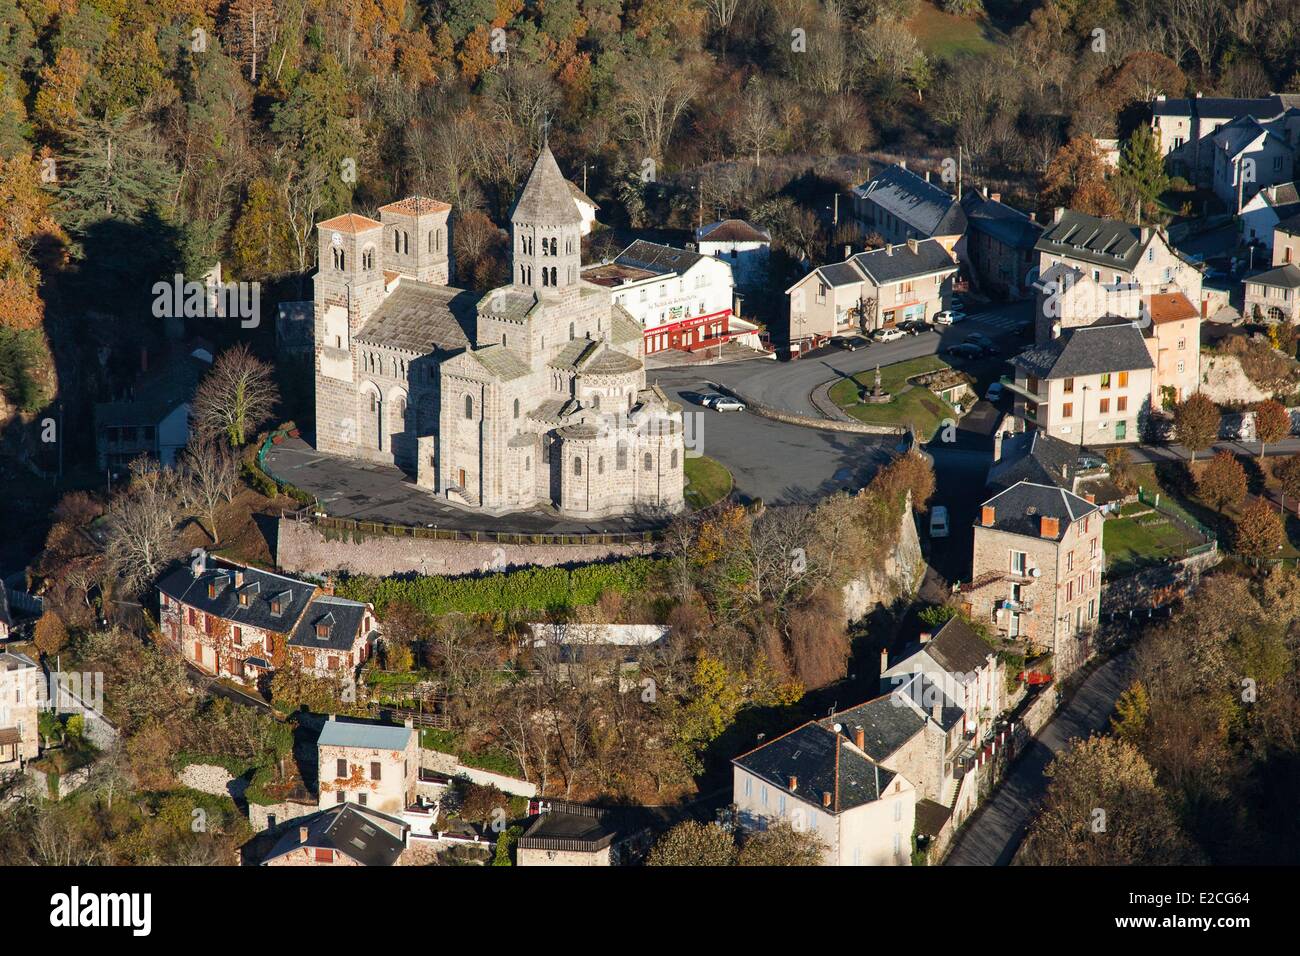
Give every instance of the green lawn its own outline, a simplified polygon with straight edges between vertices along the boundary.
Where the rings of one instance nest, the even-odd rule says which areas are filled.
[[[907,384],[908,377],[947,367],[949,363],[937,356],[931,355],[881,367],[881,386],[893,396],[890,402],[879,404],[863,404],[859,402],[860,389],[871,389],[875,380],[875,369],[864,370],[852,378],[840,381],[829,389],[829,398],[852,417],[867,424],[913,426],[921,440],[929,440],[944,419],[956,419],[956,414],[951,405],[925,388]]]
[[[705,456],[686,458],[684,462],[684,472],[687,482],[685,493],[686,502],[693,509],[701,509],[716,503],[729,494],[733,485],[732,475],[725,467],[716,461]]]
[[[985,19],[972,19],[955,16],[945,13],[931,2],[922,2],[917,12],[906,25],[928,56],[937,59],[944,59],[963,54],[985,54],[992,51],[998,43],[1005,40],[1005,36]]]
[[[1120,516],[1109,519],[1104,523],[1103,542],[1109,572],[1122,574],[1168,558],[1182,556],[1186,548],[1201,544],[1202,540],[1178,523],[1156,513],[1152,513],[1144,507],[1127,506]],[[1123,516],[1134,511],[1149,513],[1131,517]]]

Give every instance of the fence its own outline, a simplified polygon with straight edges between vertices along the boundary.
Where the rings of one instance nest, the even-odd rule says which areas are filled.
[[[1150,491],[1144,487],[1139,487],[1138,492],[1139,501],[1173,521],[1181,525],[1190,532],[1204,539],[1202,544],[1183,548],[1183,556],[1187,557],[1215,550],[1218,545],[1218,536],[1214,530],[1200,522],[1162,493]]]

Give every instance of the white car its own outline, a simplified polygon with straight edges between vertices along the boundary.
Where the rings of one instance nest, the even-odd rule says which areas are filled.
[[[949,535],[948,512],[947,506],[938,505],[931,507],[929,533],[931,538],[945,538]]]
[[[1004,388],[1001,382],[993,382],[989,387],[985,395],[985,399],[990,402],[995,402],[999,400],[1003,394]]]
[[[902,339],[906,334],[904,330],[895,327],[893,328],[884,328],[877,330],[873,333],[873,337],[876,341],[883,342],[888,342]]]
[[[746,405],[737,399],[726,396],[719,396],[712,402],[712,406],[717,412],[740,411],[746,411]]]
[[[936,314],[933,321],[935,325],[951,325],[964,320],[966,317],[965,313],[957,310],[945,310]]]

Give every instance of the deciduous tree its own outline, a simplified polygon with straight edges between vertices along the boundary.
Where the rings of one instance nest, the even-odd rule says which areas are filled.
[[[246,344],[242,343],[223,352],[200,383],[192,407],[192,416],[199,437],[210,440],[223,435],[233,449],[245,444],[250,434],[269,418],[279,398],[270,365],[256,358]]]
[[[1191,452],[1191,458],[1194,463],[1197,452],[1209,448],[1218,437],[1220,418],[1219,410],[1211,400],[1200,392],[1195,392],[1176,407],[1174,415],[1177,441]]]

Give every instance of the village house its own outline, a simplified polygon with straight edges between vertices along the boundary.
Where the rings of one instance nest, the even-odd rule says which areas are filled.
[[[1036,244],[1044,228],[1034,220],[1034,215],[1024,213],[1001,202],[1001,193],[989,193],[986,186],[983,190],[969,190],[962,196],[961,203],[968,222],[965,251],[976,283],[985,293],[1006,299],[1019,299],[1033,294],[1033,284],[1038,272],[1038,256]]]
[[[0,774],[21,768],[29,761],[38,757],[39,748],[38,713],[42,701],[41,682],[43,675],[37,663],[23,654],[10,651],[0,652]]]
[[[963,733],[975,741],[983,740],[993,729],[993,722],[1006,706],[1004,666],[998,661],[996,652],[959,616],[953,616],[935,633],[924,632],[891,663],[887,648],[881,651],[881,680],[892,686],[904,685],[912,675],[922,674],[941,688],[944,694],[962,709],[964,717]]]
[[[410,829],[407,824],[386,814],[356,803],[347,803],[340,806],[332,806],[298,819],[297,825],[289,827],[262,862],[263,866],[387,866],[401,865],[409,843]]]
[[[530,812],[537,815],[516,843],[516,865],[521,866],[600,866],[625,865],[639,859],[650,843],[649,815],[642,809],[633,807],[608,809],[555,800],[536,800],[530,803]]]
[[[1300,197],[1294,181],[1262,188],[1244,204],[1237,217],[1238,225],[1243,242],[1261,245],[1270,256],[1274,247],[1275,231],[1281,224],[1300,216]]]
[[[1231,121],[1216,131],[1211,138],[1214,159],[1212,189],[1228,211],[1235,214],[1263,188],[1291,182],[1294,174],[1295,155],[1292,144],[1288,142],[1286,123],[1282,120],[1263,122],[1251,116],[1244,116]]]
[[[610,262],[584,267],[582,280],[611,290],[614,304],[627,311],[643,330],[645,355],[672,349],[691,351],[713,347],[732,338],[733,279],[731,266],[727,261],[691,251],[637,239]]]
[[[789,306],[791,342],[819,341],[836,336],[891,327],[903,321],[926,321],[947,307],[958,265],[937,240],[910,241],[852,255],[843,262],[818,267],[786,289]]]
[[[599,209],[598,204],[573,182],[566,180],[569,190],[581,216],[579,231],[581,236],[586,236],[590,234],[597,222],[596,215]]]
[[[911,864],[911,840],[915,825],[917,789],[902,773],[889,769],[867,755],[864,728],[848,727],[837,721],[810,721],[733,760],[733,796],[737,826],[747,830],[762,830],[775,820],[785,820],[795,828],[813,834],[823,845],[824,865],[873,865],[906,866]],[[901,730],[890,737],[914,738],[918,731],[907,710],[887,704],[878,710],[883,721],[896,712]]]
[[[1039,484],[1054,484],[1072,492],[1077,492],[1079,465],[1079,446],[1048,435],[1040,428],[1006,434],[1000,432],[994,436],[993,460],[990,465],[986,482],[987,491],[997,493],[1023,481]]]
[[[1280,221],[1273,227],[1269,244],[1272,266],[1277,266],[1300,262],[1300,203],[1296,203],[1296,212]]]
[[[905,162],[886,167],[865,183],[852,189],[852,212],[865,235],[876,233],[888,243],[902,243],[911,240],[936,240],[953,259],[965,259],[966,214],[956,197],[930,181],[929,172],[923,178],[908,170]]]
[[[1105,567],[1102,539],[1103,513],[1089,495],[1082,497],[1055,484],[1020,481],[985,500],[975,527],[971,581],[958,589],[963,611],[974,621],[984,622],[1006,638],[1023,644],[1033,652],[1051,653],[1056,679],[1064,679],[1091,656],[1090,638],[1096,624],[1100,608],[1102,574]]]
[[[1152,373],[1150,403],[1152,409],[1170,411],[1200,388],[1200,368],[1201,312],[1181,291],[1151,294],[1143,298],[1144,320],[1140,325],[1154,368]]]
[[[1161,94],[1152,103],[1152,125],[1160,153],[1170,174],[1187,178],[1194,186],[1209,187],[1212,183],[1216,161],[1213,135],[1233,121],[1248,117],[1263,121],[1280,120],[1286,129],[1285,139],[1293,148],[1297,142],[1295,133],[1300,120],[1295,108],[1300,105],[1300,96],[1293,94],[1272,94],[1266,97],[1246,98],[1204,97],[1199,93],[1193,98],[1170,98]]]
[[[320,810],[349,802],[398,817],[409,807],[416,803],[419,768],[418,735],[409,721],[404,727],[337,719],[331,714],[317,741]]]
[[[1058,207],[1051,224],[1047,225],[1036,246],[1039,253],[1039,277],[1061,262],[1091,277],[1094,282],[1111,286],[1135,286],[1141,295],[1180,290],[1199,308],[1202,302],[1202,275],[1198,267],[1173,249],[1162,229],[1134,225],[1116,220],[1107,220]]]
[[[311,676],[353,681],[356,669],[368,659],[380,631],[372,606],[337,597],[314,584],[225,560],[211,560],[201,556],[193,564],[175,569],[160,580],[160,627],[165,637],[185,658],[206,673],[251,685],[291,660]]]
[[[1011,358],[1015,381],[1006,383],[1014,395],[1014,413],[1030,426],[1081,445],[1139,442],[1151,409],[1154,364],[1142,332],[1133,321],[1118,318],[1100,320],[1092,325],[1056,331],[1058,335]]]
[[[213,356],[206,348],[198,347],[185,354],[160,360],[150,369],[148,352],[142,349],[139,378],[132,388],[115,400],[95,403],[93,410],[93,430],[96,452],[96,462],[99,469],[123,469],[138,457],[147,456],[167,467],[174,467],[178,455],[187,445],[190,435],[190,404],[201,379],[212,366]]]
[[[1289,262],[1249,277],[1245,281],[1243,316],[1254,321],[1286,322],[1294,325],[1300,322],[1300,266]]]
[[[701,226],[695,230],[695,239],[699,253],[730,263],[735,284],[740,288],[759,289],[767,282],[770,253],[771,236],[767,231],[740,219],[727,219]]]

